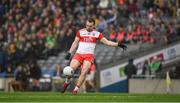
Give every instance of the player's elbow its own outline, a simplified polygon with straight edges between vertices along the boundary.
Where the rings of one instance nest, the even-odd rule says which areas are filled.
[[[78,43],[75,41],[74,40],[72,44],[74,44],[74,45]]]
[[[74,46],[77,46],[78,44],[77,40],[76,42],[75,40],[73,43]]]

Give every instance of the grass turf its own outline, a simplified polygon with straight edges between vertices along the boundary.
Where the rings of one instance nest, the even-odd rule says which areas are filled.
[[[71,93],[67,93],[63,94],[56,92],[22,92],[8,93],[0,92],[0,102],[180,102],[180,94],[133,94],[115,93],[92,93],[82,94],[80,93],[76,95],[72,95]]]

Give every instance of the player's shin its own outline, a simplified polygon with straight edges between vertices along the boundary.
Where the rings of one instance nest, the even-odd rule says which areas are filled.
[[[72,93],[75,94],[76,94],[79,89],[85,80],[87,73],[85,72],[83,73],[82,71],[81,75],[80,75],[76,85]]]
[[[65,80],[65,83],[68,84],[71,82],[71,76],[67,76]]]

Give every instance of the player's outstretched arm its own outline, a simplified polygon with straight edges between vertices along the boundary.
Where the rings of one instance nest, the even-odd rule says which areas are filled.
[[[70,49],[67,54],[66,53],[65,59],[69,60],[71,56],[71,52],[72,54],[73,52],[76,48],[77,47],[79,42],[79,38],[77,37],[76,37],[72,44]]]
[[[100,40],[100,41],[104,43],[106,45],[116,47],[114,46],[118,46],[125,50],[127,47],[127,46],[121,43],[117,42],[115,42],[108,40],[104,37]]]

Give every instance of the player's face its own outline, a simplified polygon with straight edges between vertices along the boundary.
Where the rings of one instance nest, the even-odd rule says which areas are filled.
[[[94,23],[92,22],[88,22],[87,20],[86,25],[86,30],[90,32],[91,31],[94,29]]]

